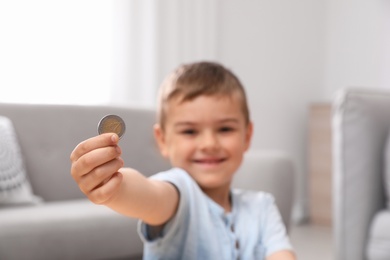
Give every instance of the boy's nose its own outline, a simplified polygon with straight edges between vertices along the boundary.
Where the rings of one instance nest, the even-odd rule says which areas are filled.
[[[203,150],[215,150],[219,148],[219,141],[217,136],[213,133],[204,133],[201,137],[200,144],[200,148]]]

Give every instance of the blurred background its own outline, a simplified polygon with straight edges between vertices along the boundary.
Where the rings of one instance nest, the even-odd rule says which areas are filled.
[[[241,1],[179,0],[124,0],[104,1],[100,0],[28,1],[0,1],[0,102],[72,104],[113,104],[121,106],[138,106],[154,108],[157,89],[166,74],[182,63],[200,60],[212,60],[221,62],[237,74],[246,88],[255,129],[251,150],[283,150],[293,158],[296,169],[296,193],[293,217],[295,223],[301,223],[310,218],[309,201],[310,186],[308,169],[309,121],[310,107],[314,104],[330,104],[338,89],[350,86],[388,88],[390,84],[390,2],[383,0],[301,0],[295,1],[279,0],[265,1],[245,0]]]

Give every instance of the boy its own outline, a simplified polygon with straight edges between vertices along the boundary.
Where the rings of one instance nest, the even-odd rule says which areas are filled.
[[[243,155],[249,147],[253,130],[249,115],[245,92],[238,78],[231,72],[219,64],[208,61],[183,65],[166,78],[159,90],[158,122],[154,128],[155,137],[162,155],[169,160],[174,168],[147,178],[134,169],[124,168],[117,134],[104,134],[87,140],[79,144],[71,154],[72,167],[70,172],[80,188],[92,202],[105,205],[122,214],[140,219],[139,234],[145,245],[144,259],[248,259],[291,260],[295,258],[279,213],[271,195],[260,192],[231,190],[232,177],[242,162]]]

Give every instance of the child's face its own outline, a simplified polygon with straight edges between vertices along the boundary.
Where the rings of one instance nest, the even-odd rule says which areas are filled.
[[[246,124],[242,111],[239,97],[235,95],[231,97],[200,96],[190,101],[180,102],[177,98],[170,101],[165,112],[166,114],[166,122],[163,130],[157,125],[155,129],[155,135],[159,145],[162,154],[171,161],[172,166],[181,168],[187,171],[203,190],[208,189],[229,188],[233,175],[241,164],[244,152],[248,149],[252,134],[252,124]]]

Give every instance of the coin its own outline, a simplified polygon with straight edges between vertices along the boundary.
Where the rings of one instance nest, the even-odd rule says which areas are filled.
[[[108,133],[115,133],[121,138],[125,132],[126,127],[124,122],[122,118],[116,115],[106,115],[99,121],[98,126],[98,132],[99,134]]]

